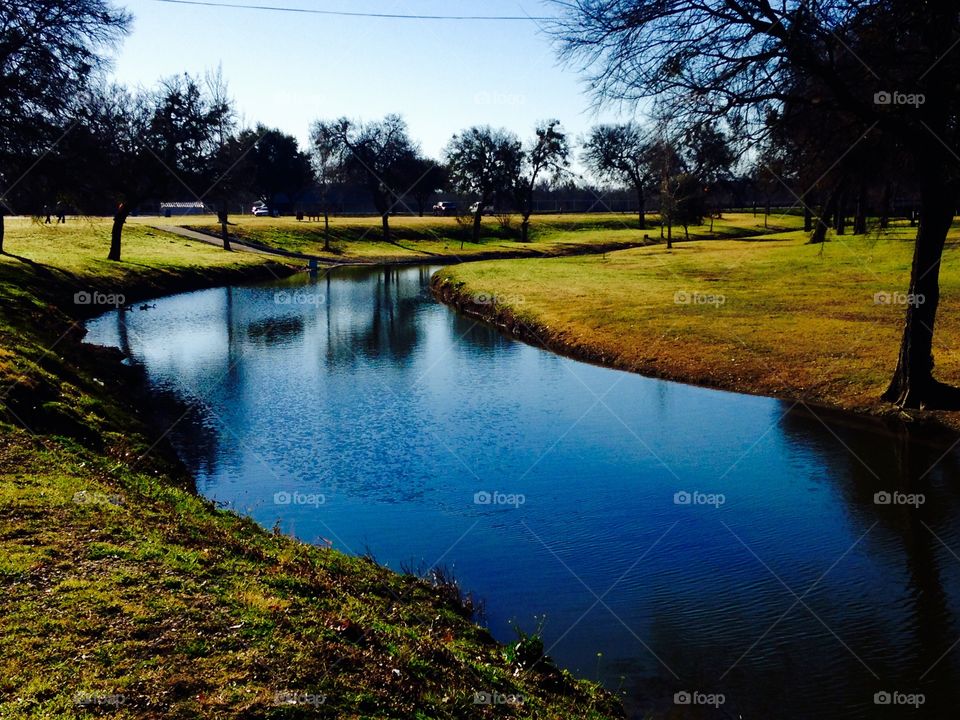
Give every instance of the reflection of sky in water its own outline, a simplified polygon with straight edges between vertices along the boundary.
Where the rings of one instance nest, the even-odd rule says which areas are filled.
[[[951,652],[926,672],[960,635],[956,619],[960,563],[946,546],[959,553],[955,453],[927,473],[944,451],[823,413],[790,412],[784,403],[666,383],[573,362],[505,338],[432,302],[426,289],[428,269],[345,269],[302,289],[323,301],[277,303],[277,292],[297,290],[302,277],[273,286],[211,290],[158,300],[155,309],[107,315],[90,324],[90,340],[125,347],[146,367],[157,392],[203,401],[171,436],[196,473],[200,491],[272,526],[358,554],[368,550],[391,567],[445,564],[486,603],[489,626],[500,639],[510,639],[513,620],[528,629],[545,613],[545,641],[556,660],[585,676],[600,674],[611,687],[624,687],[630,706],[665,707],[681,688],[725,692],[731,717],[886,717],[871,699],[883,688],[927,692],[927,705],[914,717],[936,717],[958,699],[952,678],[960,664]],[[874,492],[896,488],[927,494],[920,511],[875,506]],[[724,494],[721,507],[674,504],[677,491]],[[525,495],[520,508],[473,502],[479,491]],[[296,502],[309,494],[324,497],[320,505]],[[274,502],[284,492],[292,493],[289,504]]]

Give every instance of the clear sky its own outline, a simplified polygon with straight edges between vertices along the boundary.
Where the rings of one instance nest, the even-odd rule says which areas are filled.
[[[579,75],[560,66],[552,42],[536,22],[426,20],[338,17],[244,9],[178,5],[150,0],[115,0],[135,14],[135,27],[118,53],[113,72],[120,82],[149,87],[162,77],[186,71],[196,75],[221,66],[244,122],[278,127],[305,142],[313,119],[344,116],[369,120],[393,112],[402,114],[425,152],[436,157],[453,133],[475,124],[505,126],[527,139],[536,121],[556,116],[575,137],[597,122],[614,120],[618,117],[613,111],[594,112],[589,90]],[[557,12],[549,3],[535,0],[223,0],[238,4],[397,14],[547,16]]]

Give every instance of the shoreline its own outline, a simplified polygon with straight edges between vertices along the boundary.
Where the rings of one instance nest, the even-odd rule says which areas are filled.
[[[938,444],[948,445],[960,437],[960,430],[938,417],[936,411],[912,411],[911,415],[879,401],[874,405],[863,407],[850,407],[806,399],[786,393],[774,394],[757,389],[725,382],[720,378],[705,376],[693,376],[669,371],[653,364],[629,363],[596,347],[569,343],[558,333],[541,323],[520,318],[509,306],[477,299],[489,295],[469,290],[464,283],[434,274],[430,282],[431,292],[437,301],[466,316],[480,321],[519,341],[570,359],[609,369],[627,372],[651,379],[678,383],[710,390],[762,397],[795,404],[794,410],[836,416],[842,421],[870,424],[878,431],[895,435],[916,427],[930,433],[930,440]]]
[[[28,714],[42,707],[62,718],[83,715],[76,698],[119,698],[117,718],[265,716],[285,707],[287,695],[318,698],[318,717],[412,716],[416,710],[438,718],[487,716],[472,700],[475,692],[496,692],[525,697],[530,718],[573,716],[605,720],[624,716],[615,694],[544,661],[520,671],[506,650],[476,618],[474,601],[454,583],[398,574],[370,561],[275,533],[244,516],[220,508],[195,490],[193,469],[181,461],[157,425],[164,401],[144,387],[119,350],[83,342],[86,321],[112,308],[76,303],[73,295],[84,290],[125,294],[123,305],[210,288],[290,277],[302,268],[265,261],[208,266],[187,256],[181,265],[143,269],[126,263],[119,278],[92,270],[81,274],[63,273],[53,263],[11,264],[2,318],[23,348],[9,345],[23,370],[5,399],[0,441],[0,481],[5,489],[0,515],[9,530],[0,540],[4,597],[0,604],[0,633],[11,639],[0,660],[16,670],[6,681],[15,689],[0,711]],[[58,617],[58,642],[37,645],[50,616]],[[62,664],[59,653],[63,644],[84,651],[74,663]],[[100,647],[110,647],[110,664],[101,664]]]

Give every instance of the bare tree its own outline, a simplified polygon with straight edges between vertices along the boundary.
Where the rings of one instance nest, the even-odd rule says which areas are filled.
[[[330,122],[317,121],[314,125],[314,136],[320,133],[332,143],[332,153],[341,159],[343,170],[347,176],[363,184],[368,190],[381,217],[384,241],[391,242],[389,216],[415,179],[408,176],[409,158],[417,153],[417,148],[410,138],[405,121],[398,115],[391,114],[376,122],[360,123],[343,118]]]
[[[84,92],[93,77],[105,64],[103,52],[113,47],[128,32],[132,16],[103,0],[44,0],[40,2],[11,1],[0,3],[0,252],[3,252],[4,219],[14,187],[32,167],[38,155],[51,146],[71,128],[77,109],[84,107]]]
[[[228,226],[229,222],[228,210],[230,194],[234,189],[234,184],[230,182],[230,176],[238,163],[242,162],[246,150],[231,142],[236,126],[236,116],[227,83],[222,73],[222,68],[218,67],[216,71],[208,73],[205,78],[206,87],[211,107],[212,120],[215,124],[214,130],[217,147],[213,155],[214,171],[217,176],[214,181],[218,199],[217,213],[220,224],[223,249],[227,251],[231,250]]]
[[[324,218],[324,250],[330,252],[329,195],[331,186],[342,178],[346,172],[345,159],[345,153],[349,152],[344,144],[339,142],[337,133],[333,124],[317,121],[311,129],[311,153],[316,181],[319,192]]]
[[[795,0],[773,3],[763,0],[563,0],[564,16],[556,27],[566,57],[590,74],[600,97],[631,101],[650,99],[675,118],[700,120],[726,117],[743,137],[756,137],[776,126],[785,108],[813,108],[831,118],[835,134],[849,138],[851,146],[874,132],[887,140],[882,145],[901,147],[905,166],[917,177],[921,221],[915,246],[909,293],[925,301],[908,305],[897,367],[884,397],[902,407],[934,406],[947,396],[946,388],[934,380],[932,343],[939,299],[939,270],[944,246],[960,192],[960,169],[955,161],[960,135],[960,53],[955,52],[956,37],[960,37],[960,12],[955,0],[931,0],[918,6],[915,0],[851,0],[823,3]]]
[[[476,199],[476,206],[473,221],[473,242],[479,242],[483,209],[499,196],[503,197],[509,194],[519,174],[523,156],[521,143],[515,134],[505,129],[494,129],[488,126],[476,126],[453,136],[444,151],[452,184],[461,193]]]
[[[529,235],[529,221],[533,208],[533,195],[539,181],[550,175],[555,179],[560,177],[569,169],[570,159],[570,149],[566,133],[561,129],[559,121],[554,119],[539,124],[535,130],[535,136],[524,152],[521,172],[516,182],[516,200],[522,216],[521,229],[521,242],[527,242]]]
[[[585,163],[598,177],[612,181],[625,183],[635,192],[638,203],[638,216],[640,229],[646,228],[645,205],[646,200],[645,189],[652,181],[656,174],[653,167],[653,144],[647,132],[638,124],[631,122],[626,124],[612,125],[601,125],[593,128],[583,147],[583,155]]]

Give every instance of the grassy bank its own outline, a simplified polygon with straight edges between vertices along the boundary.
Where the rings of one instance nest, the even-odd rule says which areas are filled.
[[[117,353],[82,346],[78,319],[103,308],[75,302],[76,293],[139,299],[167,291],[290,272],[255,255],[224,252],[133,224],[126,232],[124,262],[106,263],[108,224],[100,220],[54,228],[8,220],[7,255],[0,256],[0,579],[0,718],[174,718],[219,717],[270,718],[329,717],[461,718],[466,717],[617,718],[620,708],[611,696],[537,659],[540,647],[532,638],[504,648],[471,620],[471,606],[451,584],[436,576],[426,580],[395,574],[366,559],[308,545],[265,530],[192,494],[189,475],[176,462],[130,393],[135,372],[120,365]],[[478,705],[475,693],[489,693],[512,702]]]
[[[750,239],[679,243],[672,252],[658,246],[588,257],[467,264],[444,270],[435,277],[435,287],[444,297],[533,340],[575,356],[643,374],[750,393],[780,396],[865,412],[886,413],[891,409],[878,400],[895,367],[904,315],[914,232],[904,224],[883,235],[833,237],[824,247],[807,245],[804,233],[790,232]],[[935,341],[936,373],[941,381],[960,385],[960,229],[951,231],[942,269],[942,296]],[[960,413],[940,412],[935,417],[953,428],[960,428]]]
[[[324,252],[324,231],[322,222],[299,222],[291,218],[265,218],[245,217],[233,218],[231,232],[236,238],[252,240],[280,249],[314,255],[337,261],[382,262],[449,262],[510,257],[519,258],[584,254],[642,246],[659,239],[659,230],[655,225],[641,231],[636,215],[605,214],[569,214],[536,216],[532,217],[529,243],[518,242],[520,217],[511,216],[508,227],[503,227],[496,217],[484,217],[480,242],[471,242],[471,226],[459,224],[454,217],[395,217],[391,219],[393,242],[383,243],[379,218],[332,218],[330,233],[333,252]],[[763,219],[740,213],[716,222],[712,234],[708,227],[690,228],[695,237],[715,236],[734,237],[755,234]],[[213,217],[176,219],[170,220],[194,229],[216,233],[220,230]],[[788,217],[778,221],[782,229],[796,227],[798,218]],[[156,222],[145,218],[137,222]]]

